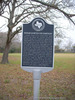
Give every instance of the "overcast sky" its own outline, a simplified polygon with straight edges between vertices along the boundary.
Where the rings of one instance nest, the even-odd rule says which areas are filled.
[[[69,41],[72,41],[73,44],[75,44],[75,26],[70,22],[67,19],[64,18],[60,18],[59,20],[58,19],[56,20],[58,23],[60,27],[63,27],[64,29],[63,29],[63,32],[65,34],[66,38],[62,39],[62,47],[66,46],[68,44]],[[6,23],[7,24],[7,20],[6,19],[0,16],[0,32],[6,32],[7,31],[7,28],[6,27],[7,27],[7,25],[4,25]],[[2,26],[3,26],[3,27]],[[1,27],[2,27],[2,28]]]

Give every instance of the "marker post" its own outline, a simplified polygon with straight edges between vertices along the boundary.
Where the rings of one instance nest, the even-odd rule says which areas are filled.
[[[33,74],[34,84],[34,99],[32,100],[39,100],[39,96],[40,88],[40,83],[41,75],[41,71],[39,70],[34,70]]]
[[[21,53],[21,68],[26,71],[31,72],[33,73],[34,87],[34,100],[39,100],[40,89],[40,85],[41,73],[49,72],[49,71],[53,70],[54,66],[54,25],[53,25],[46,23],[44,19],[40,18],[37,18],[33,19],[30,23],[26,24],[23,24],[22,31],[22,38]]]

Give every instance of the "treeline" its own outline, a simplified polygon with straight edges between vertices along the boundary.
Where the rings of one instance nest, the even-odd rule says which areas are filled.
[[[10,53],[21,53],[21,48],[14,48],[14,47],[10,49],[9,52]],[[0,53],[3,53],[4,49],[5,48],[0,47]]]
[[[14,38],[11,44],[11,49],[10,47],[9,53],[21,53],[21,42],[19,38],[21,37],[18,36]],[[55,45],[55,53],[75,53],[75,43],[72,47],[69,42],[69,46],[68,44],[64,49],[62,48],[60,48],[59,44]],[[0,53],[3,53],[5,46],[6,41],[7,33],[2,33],[4,32],[0,33]]]
[[[65,47],[65,49],[61,49],[57,44],[55,47],[55,53],[75,53],[75,43],[72,47],[68,46],[70,47]]]
[[[69,50],[57,48],[57,46],[55,46],[55,53],[75,53],[75,46],[74,46]],[[20,43],[16,43],[20,46],[19,47],[15,46],[17,47],[12,46],[9,51],[9,53],[21,53],[21,44]],[[4,49],[3,47],[0,47],[0,53],[3,53]]]

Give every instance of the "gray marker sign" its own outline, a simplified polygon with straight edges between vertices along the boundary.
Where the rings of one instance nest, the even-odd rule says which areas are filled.
[[[38,69],[42,71],[43,72],[47,72],[53,69],[54,61],[54,26],[46,23],[42,18],[37,18],[33,19],[29,24],[23,24],[22,37],[22,47],[21,54],[22,52],[21,61],[21,65],[22,69],[26,70],[27,71],[31,72],[35,70],[39,70]]]

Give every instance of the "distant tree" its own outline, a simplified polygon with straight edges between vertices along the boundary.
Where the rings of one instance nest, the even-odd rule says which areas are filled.
[[[75,53],[75,43],[72,47],[71,51],[74,53]]]
[[[55,45],[55,53],[61,52],[60,51],[59,46],[57,45]]]
[[[4,14],[2,15],[0,15],[8,20],[8,24],[7,25],[8,31],[6,43],[5,47],[4,52],[1,63],[8,63],[8,55],[12,40],[16,34],[17,34],[21,31],[22,27],[20,26],[22,23],[23,22],[28,22],[31,17],[35,17],[33,16],[38,15],[50,21],[52,22],[50,23],[55,23],[54,20],[55,17],[56,19],[60,17],[59,15],[63,14],[62,15],[62,16],[67,18],[68,19],[75,25],[75,23],[73,17],[75,16],[75,12],[74,14],[72,9],[72,12],[70,12],[72,7],[74,10],[74,5],[70,5],[72,6],[68,5],[68,7],[66,4],[59,0],[46,0],[46,3],[45,0],[11,0],[11,1],[7,6],[6,12],[8,15],[9,16],[4,16]],[[2,8],[3,10],[3,5]],[[8,0],[4,0],[6,1]]]
[[[66,52],[71,52],[73,43],[71,39],[69,38],[68,42],[67,40],[67,45],[65,47]]]
[[[61,47],[62,40],[58,38],[57,38],[55,42],[55,53],[60,53],[64,52],[64,48],[63,50]]]
[[[21,53],[21,47],[17,48],[14,48],[14,47],[10,49],[9,52],[10,53]]]
[[[55,45],[55,53],[64,53],[65,52],[63,48],[62,50],[59,46],[60,45]]]

